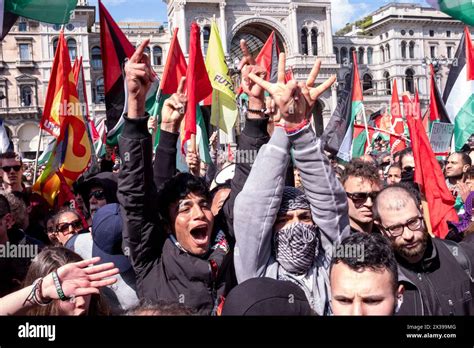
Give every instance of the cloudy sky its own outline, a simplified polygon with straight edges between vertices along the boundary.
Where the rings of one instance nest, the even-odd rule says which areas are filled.
[[[166,4],[161,0],[103,0],[103,2],[111,13],[114,18],[118,21],[158,21],[163,22],[167,20],[167,15]],[[361,18],[385,4],[393,0],[331,0],[333,14],[332,18],[333,22],[333,29],[336,30],[341,28],[347,23]],[[420,3],[426,5],[425,0],[396,0],[397,2]],[[90,0],[90,5],[97,5],[98,0]]]

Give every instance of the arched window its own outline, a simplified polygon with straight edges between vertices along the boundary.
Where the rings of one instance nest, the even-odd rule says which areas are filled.
[[[365,51],[363,47],[360,47],[358,51],[358,60],[359,64],[364,64],[364,55]]]
[[[391,85],[390,76],[389,72],[384,72],[384,76],[385,86],[385,94],[387,95],[391,95]]]
[[[414,50],[415,46],[415,45],[414,41],[410,41],[409,46],[409,58],[411,58],[411,59],[415,58]]]
[[[363,77],[363,91],[365,91],[373,88],[372,76],[369,74],[365,74]]]
[[[94,70],[95,69],[102,69],[101,48],[96,46],[97,47],[93,47],[91,51],[91,64]]]
[[[53,57],[55,56],[59,40],[60,39],[56,38],[53,41]]]
[[[333,52],[336,57],[336,60],[339,65],[341,61],[340,60],[339,51],[337,47],[333,47]]]
[[[349,73],[345,75],[345,82],[346,84],[350,84],[352,83],[351,78],[351,73],[350,75]]]
[[[156,65],[162,65],[162,55],[163,57],[162,48],[159,46],[155,46],[153,49],[153,64]]]
[[[406,51],[407,45],[406,41],[402,41],[401,46],[401,54],[403,59],[406,59],[407,58]]]
[[[206,55],[207,53],[210,36],[210,28],[209,26],[205,26],[203,29],[203,55]]]
[[[104,80],[101,76],[101,78],[97,79],[96,84],[96,102],[97,104],[106,102],[105,101],[105,95]]]
[[[369,47],[367,50],[367,64],[371,65],[372,63],[373,65],[373,48]]]
[[[380,62],[385,62],[385,51],[383,46],[380,46]]]
[[[21,106],[23,107],[27,107],[32,105],[33,96],[33,92],[31,87],[29,86],[23,86],[20,88],[21,100]]]
[[[77,56],[77,45],[76,40],[71,38],[67,40],[67,44],[70,57],[71,60],[75,60]]]
[[[386,50],[387,60],[389,61],[391,58],[390,52],[390,48],[389,44],[386,44],[385,48]]]
[[[414,71],[411,69],[407,69],[405,73],[405,87],[406,91],[412,93],[413,95],[415,90],[414,77]]]
[[[315,28],[314,27],[311,31],[311,38],[312,50],[312,54],[313,56],[317,56],[318,54],[318,30]]]
[[[306,55],[308,55],[308,32],[307,28],[302,28],[301,31],[301,54]]]
[[[149,58],[150,56],[150,51],[151,53],[150,47],[147,46],[144,51],[144,54],[145,52],[148,56]]]
[[[348,61],[348,52],[346,47],[342,47],[340,50],[341,58],[341,62],[342,64],[346,64],[348,63],[347,59]]]
[[[349,52],[349,56],[351,57],[349,57],[351,62],[353,62],[353,53],[356,52],[356,48],[355,47],[351,47]]]

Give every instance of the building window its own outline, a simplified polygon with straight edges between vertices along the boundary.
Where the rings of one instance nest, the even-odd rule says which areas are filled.
[[[451,31],[448,30],[446,33],[446,35],[449,39],[451,36]]]
[[[412,36],[414,35],[414,31],[413,30],[409,30],[409,35]]]
[[[406,59],[406,53],[407,43],[404,41],[402,41],[401,46],[401,54],[403,59]]]
[[[429,30],[429,35],[430,37],[434,37],[434,30]]]
[[[382,62],[385,62],[385,51],[383,46],[380,46],[380,59],[381,57],[380,61]]]
[[[209,26],[205,26],[203,29],[203,54],[206,55],[207,53],[210,37],[210,28]]]
[[[348,64],[348,52],[346,47],[342,47],[340,51],[341,57],[341,63],[344,65]]]
[[[389,44],[386,44],[385,49],[386,47],[387,60],[389,61],[391,58],[390,52],[390,48]]]
[[[411,69],[407,69],[405,75],[405,87],[406,91],[411,93],[414,94],[414,71]]]
[[[350,50],[349,55],[350,53],[350,59],[351,63],[353,63],[353,59],[354,55],[353,53],[357,51],[356,50],[355,47],[351,47]]]
[[[436,54],[436,50],[435,46],[430,46],[430,54],[431,58],[435,58]]]
[[[311,38],[312,50],[312,54],[313,56],[317,56],[318,54],[318,37],[317,39],[318,34],[318,30],[316,29],[312,29],[311,32]]]
[[[390,76],[389,72],[385,72],[383,76],[384,76],[385,86],[385,94],[387,95],[391,95],[391,87]]]
[[[363,47],[360,47],[358,51],[358,56],[359,64],[364,64],[364,53],[365,51]]]
[[[373,47],[372,49],[371,47],[367,49],[367,64],[371,65],[372,63],[373,65]]]
[[[91,51],[91,64],[94,70],[95,69],[102,69],[101,48],[96,46],[97,47],[93,47]]]
[[[162,59],[163,55],[162,48],[159,46],[155,46],[153,49],[153,64],[156,65],[162,65]]]
[[[452,57],[452,48],[453,47],[449,46],[447,48],[447,58],[451,59]]]
[[[385,33],[385,37],[388,38],[389,34],[387,33],[389,32]]]
[[[402,36],[406,35],[406,31],[405,30],[401,30],[401,35],[404,35]]]
[[[20,61],[31,61],[31,57],[30,46],[29,44],[19,44],[20,57]]]
[[[7,95],[6,90],[7,88],[6,84],[4,87],[0,87],[0,108],[2,108],[6,107],[6,99]]]
[[[301,31],[301,53],[304,55],[308,55],[308,30],[305,28],[304,27]]]
[[[415,46],[415,44],[412,40],[409,44],[409,56],[412,60],[413,59],[415,58],[414,50]]]
[[[56,38],[53,41],[53,57],[55,56],[59,40],[60,39]]]
[[[32,99],[33,94],[32,89],[30,86],[22,86],[20,89],[20,95],[21,101],[20,105],[23,107],[28,107],[32,105]]]
[[[339,65],[341,61],[340,60],[339,51],[337,47],[333,47],[333,52],[336,57],[336,60]]]
[[[70,57],[71,60],[75,60],[77,56],[77,44],[75,39],[68,39],[67,42],[68,49]]]
[[[369,74],[365,74],[363,78],[363,91],[365,91],[373,88],[373,84],[371,75]]]
[[[27,22],[19,22],[18,27],[19,32],[26,32],[27,30]]]
[[[104,80],[103,78],[99,78],[96,82],[96,103],[104,103],[105,101],[105,95]]]

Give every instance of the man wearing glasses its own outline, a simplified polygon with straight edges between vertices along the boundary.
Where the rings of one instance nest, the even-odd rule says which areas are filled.
[[[17,154],[13,152],[7,152],[1,155],[0,154],[3,183],[3,187],[4,191],[9,192],[23,192],[22,180],[23,170],[21,157]]]
[[[399,313],[403,315],[474,315],[472,268],[468,265],[474,265],[474,246],[463,242],[457,244],[436,238],[431,238],[427,231],[418,200],[406,187],[395,185],[383,189],[377,197],[374,208],[374,219],[384,236],[389,239],[395,252],[399,268],[399,279],[405,286],[404,300]]]
[[[358,232],[369,233],[378,232],[374,227],[373,220],[372,207],[376,196],[381,188],[380,180],[375,167],[358,159],[353,161],[346,167],[341,181],[345,189],[348,200],[351,232],[354,233]]]
[[[92,218],[98,209],[108,204],[118,203],[117,196],[117,179],[116,175],[110,172],[102,172],[88,179],[81,188],[83,195],[84,201],[88,202],[90,215]]]

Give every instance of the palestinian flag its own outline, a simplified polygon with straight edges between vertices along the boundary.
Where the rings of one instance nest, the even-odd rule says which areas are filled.
[[[447,14],[448,15],[465,23],[474,26],[474,2],[471,0],[427,0],[428,3],[433,7]]]
[[[355,124],[354,127],[353,139],[352,152],[352,158],[357,158],[362,157],[365,153],[367,149],[367,139],[368,137],[371,142],[374,140],[374,135],[378,134],[378,131],[373,127],[367,126],[367,128],[363,125],[359,124]],[[367,137],[367,131],[369,132]]]
[[[350,117],[345,135],[342,143],[340,147],[338,152],[337,157],[346,162],[349,162],[352,158],[352,146],[354,130],[354,125],[358,115],[364,114],[363,98],[359,75],[357,62],[357,58],[355,52],[353,52],[353,72],[351,105],[350,112]]]
[[[7,35],[19,16],[43,22],[55,24],[61,24],[68,23],[73,12],[77,5],[77,0],[4,0],[0,0],[0,27],[1,31],[0,36],[0,42]]]
[[[350,83],[344,85],[344,89],[338,92],[337,105],[321,137],[322,148],[334,156],[336,156],[344,140],[346,134],[350,125],[351,116],[352,94],[353,85]],[[354,77],[354,65],[352,65],[351,72],[351,82]]]
[[[460,151],[463,146],[467,141],[470,135],[474,133],[474,53],[469,29],[466,26],[455,56],[455,61],[458,63],[451,66],[443,96],[443,98],[450,121],[455,124],[454,131],[455,151]]]
[[[135,49],[118,26],[100,0],[99,1],[100,33],[101,46],[103,63],[106,111],[106,122],[108,133],[108,142],[112,145],[118,144],[118,137],[123,126],[123,121],[122,116],[126,110],[127,106],[126,89],[123,69],[126,59],[129,59],[134,53]]]
[[[98,134],[98,138],[94,141],[94,148],[97,158],[102,158],[106,153],[106,130],[105,119],[103,119],[98,125],[96,129]]]

